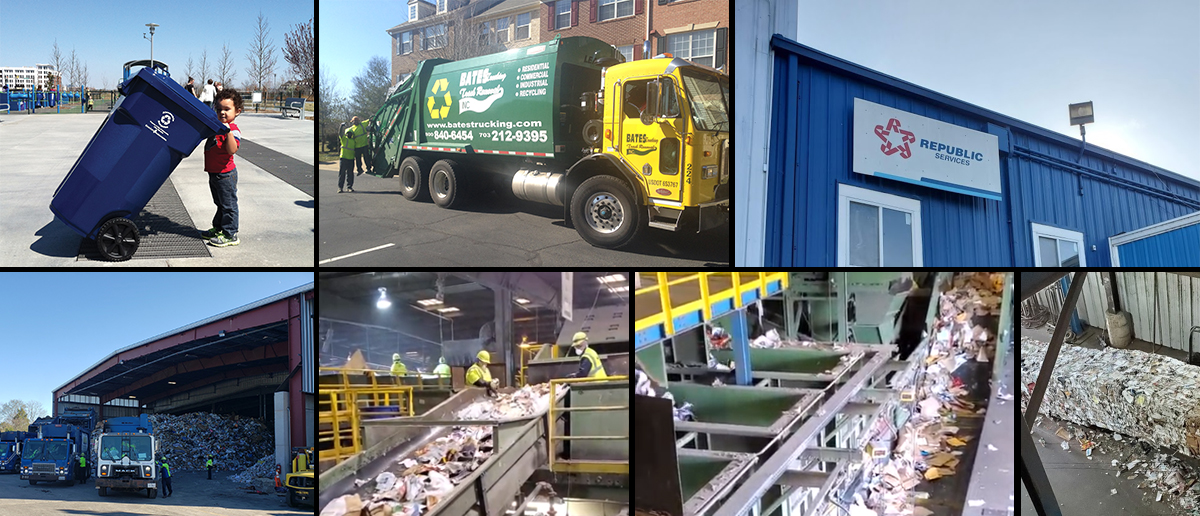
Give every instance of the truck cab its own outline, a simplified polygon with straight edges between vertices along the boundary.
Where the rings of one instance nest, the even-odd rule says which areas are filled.
[[[55,482],[64,480],[73,482],[75,478],[75,465],[80,453],[80,433],[78,428],[73,425],[54,424],[41,426],[38,437],[26,440],[21,458],[21,479],[30,481],[30,485],[34,485],[39,481]]]
[[[5,432],[0,432],[0,471],[5,472],[18,472],[20,465],[20,457],[21,449],[26,433],[21,431],[9,431]]]
[[[100,496],[106,496],[109,489],[133,490],[138,491],[145,489],[148,498],[155,498],[157,493],[157,466],[155,459],[157,453],[156,442],[148,416],[144,414],[139,417],[124,417],[108,419],[102,422],[102,429],[97,442],[97,466],[96,484]]]

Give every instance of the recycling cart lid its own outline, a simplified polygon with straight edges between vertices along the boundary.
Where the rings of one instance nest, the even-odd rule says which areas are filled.
[[[140,78],[157,90],[168,97],[194,117],[202,122],[215,132],[222,134],[228,131],[224,124],[220,122],[213,110],[188,93],[168,77],[153,72],[151,68],[147,67],[142,69],[134,76],[120,85],[119,90],[122,95],[129,96],[129,89],[136,78]]]

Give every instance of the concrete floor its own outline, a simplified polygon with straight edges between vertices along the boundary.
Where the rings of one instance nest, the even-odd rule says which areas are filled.
[[[1054,434],[1060,425],[1048,417],[1043,417],[1041,424],[1033,429],[1033,440],[1046,439],[1046,447],[1038,446],[1038,451],[1064,516],[1175,516],[1176,512],[1169,504],[1153,502],[1155,497],[1137,488],[1141,478],[1131,480],[1114,475],[1116,469],[1109,464],[1116,457],[1106,455],[1102,451],[1090,460],[1074,446],[1070,452],[1061,449],[1058,443],[1063,441]],[[1096,330],[1084,333],[1084,340],[1076,344],[1066,344],[1098,349],[1104,346]],[[1045,328],[1022,329],[1022,336],[1049,342],[1052,334]],[[1021,514],[1037,514],[1023,484],[1021,490]],[[1129,348],[1152,353],[1155,346],[1136,339]],[[1182,360],[1185,355],[1182,351],[1161,347],[1158,353]],[[1111,489],[1117,489],[1117,495],[1111,494]],[[1033,379],[1022,379],[1027,383]]]
[[[124,267],[193,266],[214,267],[237,266],[312,266],[314,253],[314,199],[240,156],[234,156],[238,171],[240,246],[210,249],[211,258],[137,259],[115,263],[75,261],[81,237],[53,215],[49,208],[52,195],[106,117],[96,114],[0,115],[0,163],[5,172],[0,175],[0,266],[99,266]],[[235,120],[246,138],[310,164],[314,162],[312,121],[284,120],[277,116],[244,114]],[[180,163],[170,178],[197,229],[207,229],[215,210],[203,165],[203,149],[199,147]]]

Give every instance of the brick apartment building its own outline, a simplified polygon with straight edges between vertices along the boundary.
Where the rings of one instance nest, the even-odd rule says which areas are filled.
[[[564,37],[577,36],[589,36],[608,42],[616,47],[631,61],[665,52],[702,64],[726,70],[728,65],[729,0],[542,0],[543,33],[541,39],[548,40],[560,34]]]
[[[542,42],[538,0],[435,0],[408,0],[408,20],[386,31],[392,38],[392,84],[397,83],[413,71],[420,61],[431,58],[462,59],[499,52],[506,49],[531,45]]]

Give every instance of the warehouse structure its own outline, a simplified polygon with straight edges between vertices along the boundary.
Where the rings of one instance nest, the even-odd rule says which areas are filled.
[[[1200,305],[1200,274],[1189,272],[1076,272],[1022,273],[1022,345],[1021,364],[1023,424],[1022,437],[1022,514],[1057,515],[1064,513],[1117,514],[1196,514],[1200,509],[1200,402],[1192,392],[1200,379],[1200,349],[1193,347],[1200,325],[1195,307]]]
[[[756,69],[772,76],[769,86],[756,83],[747,86],[769,96],[769,102],[756,101],[748,92],[739,91],[739,126],[750,120],[770,118],[770,135],[762,134],[766,146],[749,149],[756,156],[740,170],[751,171],[736,191],[740,234],[738,255],[745,263],[772,266],[984,265],[1014,267],[1047,266],[1198,265],[1200,258],[1172,253],[1181,245],[1194,250],[1200,243],[1193,216],[1200,210],[1200,182],[1146,163],[892,77],[811,48],[776,34],[769,42],[771,60],[765,51],[749,56]],[[774,20],[785,31],[790,23],[763,15],[750,21]],[[1155,226],[1173,219],[1180,220],[1160,229]]]
[[[311,283],[196,322],[116,350],[54,390],[54,415],[73,408],[95,409],[99,419],[148,413],[180,414],[201,411],[261,418],[275,433],[276,464],[291,464],[291,447],[313,447],[315,372],[313,340],[313,284]]]

